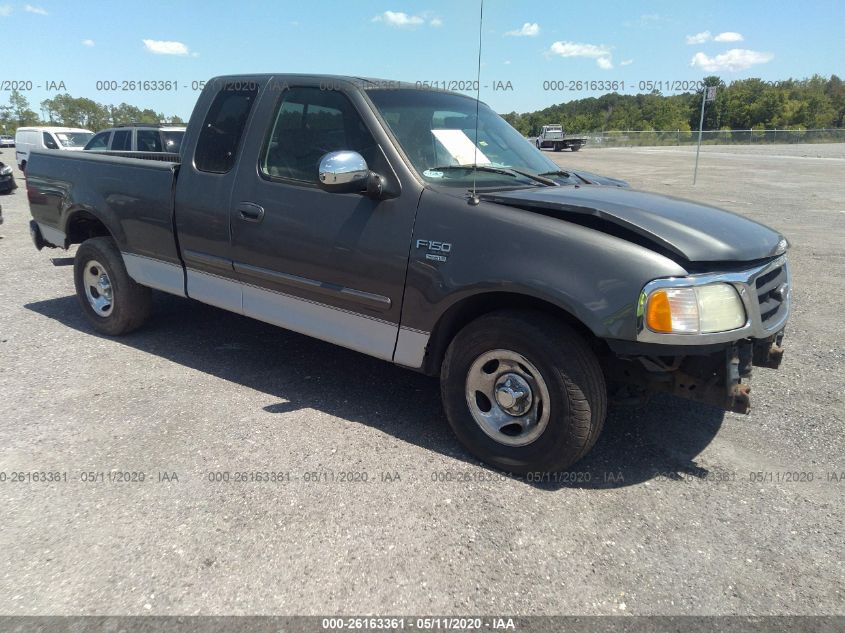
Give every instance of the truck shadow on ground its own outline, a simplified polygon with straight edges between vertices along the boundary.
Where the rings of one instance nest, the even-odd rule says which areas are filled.
[[[440,404],[439,380],[345,349],[187,299],[155,293],[153,318],[143,329],[122,338],[104,338],[276,397],[280,401],[262,408],[271,415],[310,407],[337,417],[374,427],[399,439],[476,466],[483,466],[463,449],[452,434]],[[692,478],[706,478],[710,472],[697,464],[694,459],[715,437],[724,419],[724,413],[714,408],[662,395],[642,409],[611,408],[604,432],[590,454],[566,473],[519,478],[540,489],[581,488],[618,488],[661,477],[682,481]],[[86,334],[101,337],[86,323],[74,295],[26,304],[26,308]]]

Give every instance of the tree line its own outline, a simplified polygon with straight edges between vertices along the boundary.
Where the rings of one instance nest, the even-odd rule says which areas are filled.
[[[827,78],[815,75],[809,78],[770,82],[759,79],[736,80],[727,84],[716,76],[705,77],[704,85],[717,87],[716,100],[706,106],[703,130],[735,129],[809,129],[845,127],[845,84],[836,74]],[[526,136],[536,135],[545,124],[562,124],[569,133],[623,130],[698,130],[701,92],[666,95],[655,92],[633,95],[613,93],[561,103],[541,110],[521,114],[514,112],[502,115],[508,122]],[[7,105],[0,105],[0,129],[8,135],[21,126],[50,125],[87,128],[95,131],[123,123],[167,123],[185,125],[181,118],[123,103],[116,106],[99,103],[87,98],[61,94],[40,103],[41,115],[33,111],[27,99],[17,91],[12,91]]]
[[[4,134],[11,134],[19,127],[44,125],[85,128],[94,131],[127,123],[169,123],[175,125],[185,125],[184,121],[178,116],[168,116],[148,108],[144,109],[125,103],[117,105],[102,104],[84,97],[73,97],[68,94],[59,94],[40,103],[41,115],[34,111],[25,96],[14,90],[10,94],[8,105],[0,105],[0,128]]]
[[[716,100],[706,106],[703,130],[738,129],[801,129],[840,128],[845,126],[845,86],[839,76],[833,75],[829,78],[815,75],[807,79],[791,79],[774,82],[752,79],[736,80],[727,84],[716,76],[705,77],[704,85],[717,87]],[[698,130],[701,104],[701,91],[667,95],[655,91],[647,94],[628,95],[613,93],[561,103],[541,110],[520,114],[513,112],[502,116],[525,136],[537,135],[544,124],[562,124],[568,133],[635,130]]]

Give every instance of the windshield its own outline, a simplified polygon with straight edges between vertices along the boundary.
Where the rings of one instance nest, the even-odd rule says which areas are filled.
[[[93,137],[93,133],[89,132],[55,132],[54,135],[61,145],[66,148],[84,148],[88,141]]]
[[[179,153],[180,151],[181,143],[184,136],[184,131],[163,131],[161,132],[164,142],[164,152]]]
[[[535,148],[531,143],[487,106],[482,103],[478,103],[478,142],[476,146],[476,100],[455,94],[412,89],[370,90],[368,95],[378,109],[414,166],[423,178],[430,183],[471,188],[474,178],[479,188],[524,185],[537,186],[537,180],[521,174],[488,168],[510,168],[533,175],[560,171],[559,167]],[[452,166],[475,164],[489,169],[437,169]],[[577,181],[555,173],[554,178],[561,183]]]

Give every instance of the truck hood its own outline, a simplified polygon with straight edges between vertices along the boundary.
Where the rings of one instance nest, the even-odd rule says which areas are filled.
[[[680,262],[740,262],[766,259],[782,253],[788,247],[785,238],[775,230],[741,216],[719,208],[673,197],[613,186],[589,185],[536,188],[485,193],[481,196],[483,200],[519,208],[573,222],[649,246]]]

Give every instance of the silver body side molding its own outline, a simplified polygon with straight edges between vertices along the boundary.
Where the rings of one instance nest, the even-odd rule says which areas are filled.
[[[393,359],[395,363],[412,368],[419,368],[422,366],[430,334],[426,332],[402,326],[399,331],[394,355]]]
[[[243,305],[242,284],[234,280],[187,268],[187,296],[193,299],[243,315]]]
[[[421,368],[430,333],[405,327],[400,328],[397,324],[335,307],[243,283],[235,280],[187,268],[187,296],[202,302],[294,331],[411,368]],[[182,289],[182,270],[179,266],[139,256],[123,253],[128,272],[138,283],[186,297]]]
[[[180,296],[185,296],[183,271],[182,266],[135,254],[121,252],[126,269],[130,277],[140,284],[159,290]]]
[[[398,328],[396,324],[351,312],[245,284],[243,288],[243,306],[245,315],[385,360],[392,360]]]
[[[37,223],[44,241],[54,246],[62,248],[66,248],[66,233],[39,222]]]

